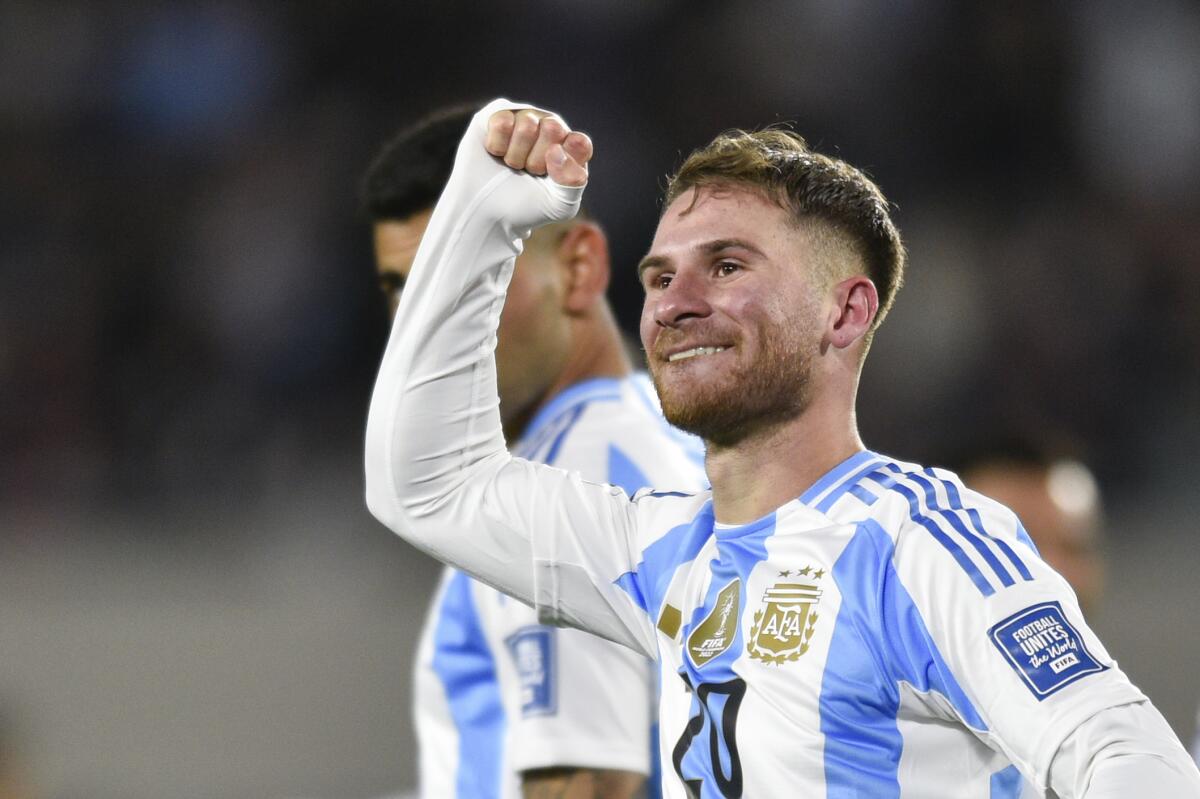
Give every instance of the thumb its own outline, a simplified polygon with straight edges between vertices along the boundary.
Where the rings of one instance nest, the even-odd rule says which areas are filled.
[[[571,187],[581,187],[587,184],[588,172],[586,165],[580,163],[570,156],[561,144],[554,144],[548,150],[546,155],[547,171],[550,178],[559,185]]]

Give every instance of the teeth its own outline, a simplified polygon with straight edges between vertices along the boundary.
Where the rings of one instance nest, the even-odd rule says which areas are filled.
[[[691,349],[673,354],[668,357],[669,362],[673,362],[701,355],[709,355],[723,351],[726,347],[697,347]]]

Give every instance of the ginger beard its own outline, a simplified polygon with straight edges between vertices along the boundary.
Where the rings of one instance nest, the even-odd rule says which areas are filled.
[[[761,319],[753,328],[756,346],[749,349],[744,336],[734,337],[734,347],[713,355],[669,363],[662,355],[679,336],[668,330],[661,331],[654,344],[653,354],[649,359],[651,375],[666,419],[676,427],[699,436],[710,445],[729,447],[799,416],[811,403],[815,339],[796,316],[767,322]],[[705,358],[726,359],[733,363],[701,364]]]

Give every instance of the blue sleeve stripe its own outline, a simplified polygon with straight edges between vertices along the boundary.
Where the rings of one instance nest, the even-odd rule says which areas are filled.
[[[995,590],[975,564],[955,541],[951,538],[932,520],[921,513],[918,497],[912,490],[900,483],[895,483],[890,489],[907,499],[912,520],[926,529],[954,558],[985,597],[994,594]],[[883,484],[883,480],[870,473],[867,478]]]
[[[852,495],[868,506],[872,505],[877,501],[878,497],[873,493],[860,484],[855,484],[849,489],[848,493]]]
[[[934,485],[927,478],[915,473],[907,473],[906,478],[923,489],[926,502],[926,507],[930,514],[936,513],[946,520],[962,539],[971,544],[997,576],[1005,587],[1011,587],[1016,582],[983,538],[995,541],[985,534],[981,537],[968,529],[956,512],[937,507],[937,499]]]
[[[840,483],[844,489],[855,480],[859,479],[862,475],[856,474],[847,481],[846,476],[857,471],[869,461],[879,461],[879,456],[869,451],[862,451],[853,455],[829,471],[800,496],[800,502],[811,507],[827,491]]]
[[[854,472],[827,494],[816,504],[815,509],[822,512],[826,512],[843,496],[848,492],[852,491],[868,472],[874,471],[882,462],[876,458],[872,458],[866,465]]]
[[[1021,559],[1003,539],[997,538],[989,534],[984,527],[981,517],[975,508],[964,508],[958,489],[952,482],[938,478],[927,468],[926,473],[938,480],[944,487],[952,509],[961,510],[966,512],[975,530],[981,535],[994,542],[1010,561],[1024,580],[1029,581],[1033,579],[1032,575]],[[1019,539],[1024,535],[1028,539],[1028,535],[1018,521],[1017,530],[1017,535]]]

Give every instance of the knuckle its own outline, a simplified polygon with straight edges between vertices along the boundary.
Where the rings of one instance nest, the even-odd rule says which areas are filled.
[[[507,135],[512,131],[515,122],[514,115],[511,111],[498,111],[491,116],[489,120],[489,129],[495,132]]]
[[[538,124],[538,118],[531,113],[524,112],[520,112],[516,114],[514,122],[514,132],[524,135],[528,135],[533,133],[537,130]]]

